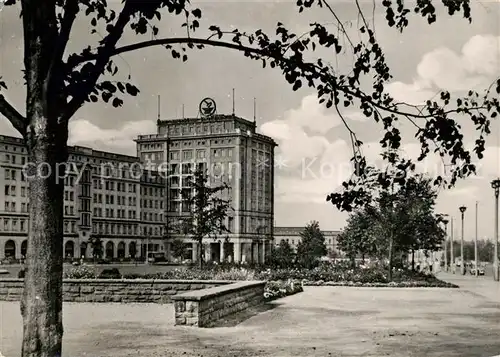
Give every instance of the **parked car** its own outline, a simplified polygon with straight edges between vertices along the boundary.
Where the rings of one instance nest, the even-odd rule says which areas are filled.
[[[485,267],[483,266],[479,266],[478,271],[478,275],[485,275]],[[476,267],[474,266],[472,266],[470,270],[470,274],[472,275],[476,275]]]
[[[153,263],[162,262],[166,262],[166,254],[163,252],[149,252],[148,255],[148,262]]]

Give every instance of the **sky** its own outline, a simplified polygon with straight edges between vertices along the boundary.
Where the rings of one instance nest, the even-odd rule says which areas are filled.
[[[161,119],[181,118],[183,107],[186,116],[197,117],[198,103],[205,97],[215,98],[219,114],[231,114],[231,92],[235,89],[236,114],[247,119],[253,119],[253,98],[256,98],[258,131],[274,138],[280,146],[276,149],[275,214],[277,226],[303,226],[312,220],[318,220],[322,229],[342,229],[348,214],[340,212],[326,201],[327,194],[338,190],[343,180],[349,177],[351,149],[348,134],[337,114],[318,103],[316,94],[307,88],[294,92],[278,70],[266,68],[232,50],[210,48],[190,52],[187,62],[172,59],[168,51],[159,46],[121,55],[116,61],[120,68],[119,76],[125,81],[129,74],[141,91],[138,97],[127,97],[123,108],[116,109],[104,103],[88,104],[78,111],[70,123],[70,143],[131,155],[136,153],[134,139],[137,135],[156,132],[157,96],[161,98]],[[500,2],[491,1],[473,1],[471,24],[459,16],[451,17],[441,12],[437,22],[430,26],[421,18],[412,15],[409,27],[401,34],[385,25],[381,4],[372,9],[373,1],[361,1],[366,16],[375,26],[377,39],[382,46],[394,77],[387,89],[397,100],[418,104],[444,89],[456,94],[468,88],[485,89],[500,73]],[[295,33],[303,33],[313,21],[331,27],[335,20],[326,10],[316,9],[299,13],[294,1],[202,1],[191,2],[202,10],[201,28],[205,29],[215,23],[223,29],[253,31],[260,28],[272,35],[278,21]],[[478,176],[459,182],[454,189],[440,191],[436,211],[448,214],[455,219],[455,237],[460,238],[459,206],[467,205],[464,226],[466,240],[474,239],[475,231],[475,206],[478,201],[478,238],[493,237],[494,197],[489,181],[500,175],[499,162],[499,125],[495,123],[487,143],[485,158],[478,164]],[[21,73],[23,57],[22,32],[19,10],[12,6],[0,10],[0,75],[10,88],[2,94],[24,114],[25,93]],[[364,118],[355,108],[344,110],[350,126],[365,144],[363,152],[371,162],[377,162],[380,151],[381,126]],[[90,35],[90,19],[82,16],[73,27],[69,51],[76,51],[98,42],[100,33]],[[358,36],[359,19],[353,1],[334,0],[329,2],[352,36]],[[183,19],[164,14],[159,24],[160,36],[185,36],[185,29],[180,26]],[[337,56],[327,50],[316,54],[343,72],[352,66],[352,57],[347,50]],[[404,149],[408,157],[417,158],[419,151],[413,129],[403,123]],[[419,171],[434,175],[443,173],[443,164],[437,157],[430,157],[419,165]],[[466,143],[474,143],[475,129],[468,123],[462,123]],[[0,133],[19,136],[3,116],[0,120]],[[145,40],[128,31],[121,40],[122,45]],[[119,9],[120,1],[112,1],[110,6]],[[200,30],[197,36],[205,37],[206,33]]]

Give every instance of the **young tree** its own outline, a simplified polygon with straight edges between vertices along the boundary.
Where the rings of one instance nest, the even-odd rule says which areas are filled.
[[[366,209],[360,209],[351,214],[348,219],[346,227],[339,236],[337,243],[340,250],[343,251],[350,260],[352,265],[355,266],[355,260],[358,255],[361,255],[364,261],[365,256],[374,256],[376,251],[376,245],[375,238],[373,234],[371,217]]]
[[[25,287],[21,304],[23,331],[22,357],[52,357],[61,355],[62,335],[63,182],[58,176],[64,175],[61,165],[67,161],[68,122],[81,107],[89,102],[103,101],[115,107],[123,105],[122,94],[137,95],[139,91],[134,85],[102,77],[115,75],[120,71],[113,61],[114,56],[148,47],[156,46],[168,49],[173,58],[187,60],[187,50],[210,46],[240,51],[243,55],[279,69],[295,91],[305,85],[315,89],[321,102],[341,113],[341,107],[358,106],[365,116],[383,124],[383,145],[392,148],[400,147],[401,136],[394,124],[399,120],[406,120],[415,124],[423,158],[434,144],[442,155],[451,159],[453,164],[451,184],[475,171],[469,152],[462,141],[461,129],[455,120],[457,114],[474,122],[479,134],[474,150],[478,158],[482,157],[491,119],[499,113],[499,101],[488,93],[484,96],[474,91],[452,102],[448,91],[418,108],[394,101],[384,90],[384,86],[392,77],[383,51],[359,3],[355,0],[361,20],[358,38],[351,38],[344,28],[344,20],[326,0],[297,0],[298,11],[318,5],[332,15],[335,25],[333,30],[314,22],[306,34],[294,34],[281,23],[277,23],[276,36],[267,35],[261,29],[247,34],[236,29],[224,30],[215,25],[209,27],[211,34],[208,38],[196,37],[194,31],[200,27],[201,10],[190,7],[188,0],[122,0],[121,9],[113,9],[103,0],[55,0],[51,1],[17,0],[3,0],[3,6],[20,4],[24,37],[24,75],[27,96],[24,116],[0,94],[0,113],[6,117],[25,139],[30,166],[26,173],[30,187],[30,231],[26,265]],[[356,167],[355,175],[344,185],[345,191],[328,195],[328,200],[344,211],[370,201],[374,183],[388,187],[388,180],[381,178],[378,171],[368,166],[361,152],[362,143],[344,120],[354,147],[353,162]],[[401,31],[408,25],[411,13],[424,17],[430,24],[437,19],[436,1],[424,0],[408,7],[404,3],[385,0],[380,4],[385,8],[387,24]],[[95,44],[90,41],[81,53],[66,53],[75,21],[86,16],[89,20],[91,32],[102,36]],[[355,57],[354,67],[341,72],[329,64],[328,59],[308,60],[310,52],[320,47],[334,50],[334,56],[342,54],[344,41]],[[185,18],[186,37],[158,38],[159,32],[155,22],[161,20],[163,11]],[[449,14],[461,14],[471,22],[469,0],[440,0]],[[126,30],[132,30],[138,37],[154,35],[156,39],[118,45]],[[402,160],[398,162],[389,157],[387,161],[395,166],[400,174],[413,166],[413,162]],[[42,163],[51,174],[36,175]],[[372,82],[371,89],[366,90],[360,83]],[[0,88],[7,89],[6,84],[0,80]],[[445,182],[441,177],[436,183]]]
[[[305,227],[304,231],[300,233],[301,239],[297,247],[296,258],[297,256],[297,263],[302,267],[310,269],[317,265],[319,258],[327,255],[327,251],[325,242],[325,238],[319,227],[319,222],[313,221]]]
[[[409,178],[404,186],[398,190],[398,200],[404,209],[407,221],[404,226],[404,230],[405,234],[400,241],[398,249],[401,251],[410,251],[412,255],[412,268],[414,265],[414,252],[417,250],[423,250],[427,252],[439,250],[441,247],[446,234],[441,226],[442,216],[433,214],[437,197],[437,192],[432,185],[432,180],[421,175],[417,175]]]
[[[92,256],[93,256],[95,262],[98,259],[102,258],[104,250],[103,245],[103,243],[100,237],[95,235],[92,235],[89,239],[89,243],[91,247]]]
[[[202,247],[204,238],[209,237],[215,240],[222,235],[230,232],[226,225],[226,220],[228,216],[228,212],[231,207],[228,199],[224,198],[224,192],[228,192],[228,186],[225,184],[211,186],[208,181],[208,175],[204,170],[196,169],[193,174],[194,178],[191,184],[192,191],[184,192],[184,199],[191,211],[190,215],[182,218],[179,225],[179,231],[189,236],[197,243],[198,263],[200,270],[203,264],[203,254]]]
[[[289,243],[285,240],[281,240],[278,247],[273,248],[271,258],[271,265],[280,268],[287,268],[292,266],[294,262],[295,254],[293,249]]]
[[[431,184],[431,180],[421,175],[415,175],[406,179],[405,185],[399,186],[393,185],[391,191],[383,190],[373,204],[351,215],[345,230],[339,239],[339,245],[352,255],[358,254],[364,251],[382,258],[386,258],[389,262],[388,273],[389,279],[392,279],[392,269],[396,253],[404,253],[421,249],[428,251],[438,250],[442,244],[445,233],[440,224],[440,219],[433,213],[437,194]]]
[[[186,247],[185,243],[180,239],[174,239],[171,243],[171,249],[172,253],[175,258],[183,258],[187,250]]]

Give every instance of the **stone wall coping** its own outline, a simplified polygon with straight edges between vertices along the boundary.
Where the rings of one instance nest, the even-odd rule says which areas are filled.
[[[139,284],[164,283],[191,284],[210,284],[231,285],[235,281],[223,280],[177,280],[155,279],[64,279],[62,283],[135,283]],[[7,282],[24,282],[24,279],[12,278],[4,278],[0,279],[0,283]]]
[[[225,295],[228,293],[235,292],[249,288],[254,287],[265,286],[266,282],[264,281],[242,281],[238,282],[235,282],[232,284],[222,286],[203,289],[192,291],[187,292],[172,296],[171,299],[177,301],[200,301],[219,296]]]

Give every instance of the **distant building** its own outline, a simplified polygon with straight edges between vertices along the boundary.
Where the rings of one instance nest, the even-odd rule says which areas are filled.
[[[229,260],[237,262],[264,262],[272,244],[272,233],[274,217],[274,149],[276,145],[272,138],[257,133],[255,123],[233,115],[215,115],[205,118],[157,120],[157,134],[141,135],[137,138],[137,154],[142,163],[161,172],[168,172],[165,201],[167,221],[167,229],[176,225],[180,217],[190,214],[191,208],[187,206],[185,194],[193,194],[191,186],[193,170],[200,169],[209,170],[209,184],[227,183],[230,189],[223,196],[230,200],[233,208],[230,212],[226,224],[231,233],[215,241],[208,237],[204,240],[202,250],[206,261],[216,261]],[[167,250],[171,241],[176,238],[185,241],[188,252],[185,258],[196,260],[198,247],[189,237],[167,234]]]
[[[282,240],[287,241],[295,250],[301,240],[301,236],[300,234],[304,231],[305,227],[274,227],[274,242],[275,246],[279,246]],[[338,253],[337,244],[337,239],[341,231],[322,231],[325,238],[325,243],[328,251],[332,251]]]
[[[158,198],[164,196],[164,182],[153,183],[149,177],[158,177],[153,174],[144,175],[137,157],[128,156],[95,150],[85,147],[75,146],[69,148],[69,169],[64,180],[64,257],[69,258],[90,257],[92,253],[88,241],[91,235],[98,236],[103,241],[104,259],[130,258],[130,251],[136,252],[136,256],[145,257],[145,249],[140,249],[143,238],[148,237],[151,245],[150,251],[164,251],[163,236],[163,214],[160,205],[155,213],[150,212],[156,209]],[[0,260],[7,258],[20,259],[26,255],[29,217],[28,183],[23,174],[23,168],[27,163],[27,153],[22,139],[6,136],[0,136],[0,183],[2,187],[0,194]],[[141,201],[141,192],[145,193]]]

